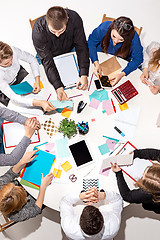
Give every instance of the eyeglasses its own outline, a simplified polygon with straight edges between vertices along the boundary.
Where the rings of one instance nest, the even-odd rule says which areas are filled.
[[[124,27],[123,28],[128,31],[131,30],[131,29],[133,26],[124,22],[123,22],[119,20],[115,20],[114,22],[116,23],[118,28]]]

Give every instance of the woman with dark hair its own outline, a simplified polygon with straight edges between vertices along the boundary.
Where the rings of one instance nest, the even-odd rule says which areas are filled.
[[[135,203],[139,204],[141,203],[144,209],[147,210],[153,211],[158,214],[160,214],[160,164],[156,163],[146,168],[144,172],[142,177],[137,181],[135,185],[139,189],[130,190],[125,181],[122,171],[118,165],[117,164],[113,165],[111,162],[112,171],[116,173],[117,182],[120,193],[124,201],[131,203]],[[152,149],[143,149],[137,150],[138,149],[134,150],[134,158],[136,158],[156,160],[160,163],[160,150]]]
[[[114,55],[122,58],[129,61],[126,67],[122,71],[121,73],[115,75],[111,80],[111,85],[113,86],[120,81],[123,76],[126,76],[133,71],[137,69],[138,66],[142,63],[143,59],[143,48],[140,42],[139,37],[137,33],[134,29],[133,23],[130,18],[124,17],[120,17],[113,21],[114,22],[108,21],[104,22],[100,24],[97,28],[93,30],[92,35],[91,33],[88,40],[89,54],[91,59],[94,64],[94,74],[99,78],[102,74],[102,70],[98,60],[97,52],[102,52]]]

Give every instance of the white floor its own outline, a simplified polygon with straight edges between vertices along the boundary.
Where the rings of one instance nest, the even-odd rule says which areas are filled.
[[[1,2],[1,11],[0,20],[1,38],[0,40],[6,42],[11,45],[14,45],[32,53],[32,54],[36,54],[32,43],[31,34],[31,30],[28,19],[31,18],[33,19],[46,13],[47,9],[55,5],[71,8],[79,13],[83,20],[87,38],[91,31],[100,24],[102,17],[104,13],[111,17],[127,16],[131,18],[136,26],[138,27],[142,26],[143,28],[141,36],[141,40],[144,47],[154,40],[160,42],[159,20],[160,0],[136,0],[132,1],[124,0],[119,1],[119,0],[110,1],[102,0],[97,1],[93,0],[82,0],[78,1],[72,0],[27,0],[6,0]],[[0,234],[0,240],[42,240],[46,239],[59,240],[66,240],[66,238],[62,232],[60,225],[60,219],[59,212],[46,208],[40,216],[22,223],[18,223]],[[121,228],[115,240],[155,240],[159,239],[160,233],[160,229],[159,224],[160,216],[146,211],[139,205],[132,204],[123,210]],[[0,174],[4,171],[0,168]]]

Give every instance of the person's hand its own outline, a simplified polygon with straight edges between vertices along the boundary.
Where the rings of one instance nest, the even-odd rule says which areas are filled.
[[[28,126],[24,126],[25,128],[25,136],[29,138],[30,139],[34,133],[35,132],[35,128],[30,127]]]
[[[96,188],[94,187],[90,189],[86,192],[79,193],[81,194],[79,196],[81,200],[85,202],[86,205],[88,205],[98,202],[98,192]]]
[[[35,94],[41,91],[40,84],[40,76],[36,76],[35,79],[35,81],[33,89],[33,93],[35,93]]]
[[[149,86],[150,91],[155,95],[159,93],[160,91],[160,86],[155,85],[153,86]]]
[[[51,173],[47,174],[44,178],[44,174],[42,173],[41,172],[42,176],[41,181],[41,186],[39,187],[46,189],[47,187],[51,182],[53,178],[53,174]]]
[[[28,128],[33,128],[37,130],[39,130],[41,127],[40,123],[37,119],[33,118],[27,118],[27,119],[24,125],[30,127]]]
[[[99,192],[98,190],[98,200],[104,200],[106,197],[106,193],[104,192]]]
[[[144,68],[143,71],[143,72],[140,77],[140,78],[142,82],[143,83],[147,85],[147,83],[145,81],[146,78],[148,80],[149,75],[148,72],[148,68]]]
[[[88,80],[87,76],[81,76],[81,77],[77,83],[76,86],[77,89],[82,90],[86,90],[88,86]]]
[[[111,167],[113,172],[117,172],[121,171],[121,168],[117,165],[119,164],[115,163],[113,164],[111,161],[110,165],[111,163]]]
[[[98,61],[95,61],[94,64],[94,68],[93,72],[95,76],[99,79],[102,77],[102,69]]]
[[[41,106],[45,112],[49,112],[55,110],[55,108],[49,101],[41,100]]]
[[[57,96],[57,100],[61,101],[64,100],[70,100],[64,90],[63,87],[61,87],[56,90]]]
[[[118,74],[117,74],[110,78],[109,77],[110,83],[113,87],[114,86],[120,81],[123,76],[125,76],[125,74],[126,73],[122,72]]]
[[[35,158],[37,157],[36,153],[40,150],[33,150],[35,151],[26,152],[19,162],[22,166],[23,165],[30,162]]]

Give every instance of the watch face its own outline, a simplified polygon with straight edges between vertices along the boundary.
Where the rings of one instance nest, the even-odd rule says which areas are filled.
[[[112,87],[112,84],[111,86],[110,81],[108,77],[109,76],[102,76],[100,79],[101,83],[103,87]]]

